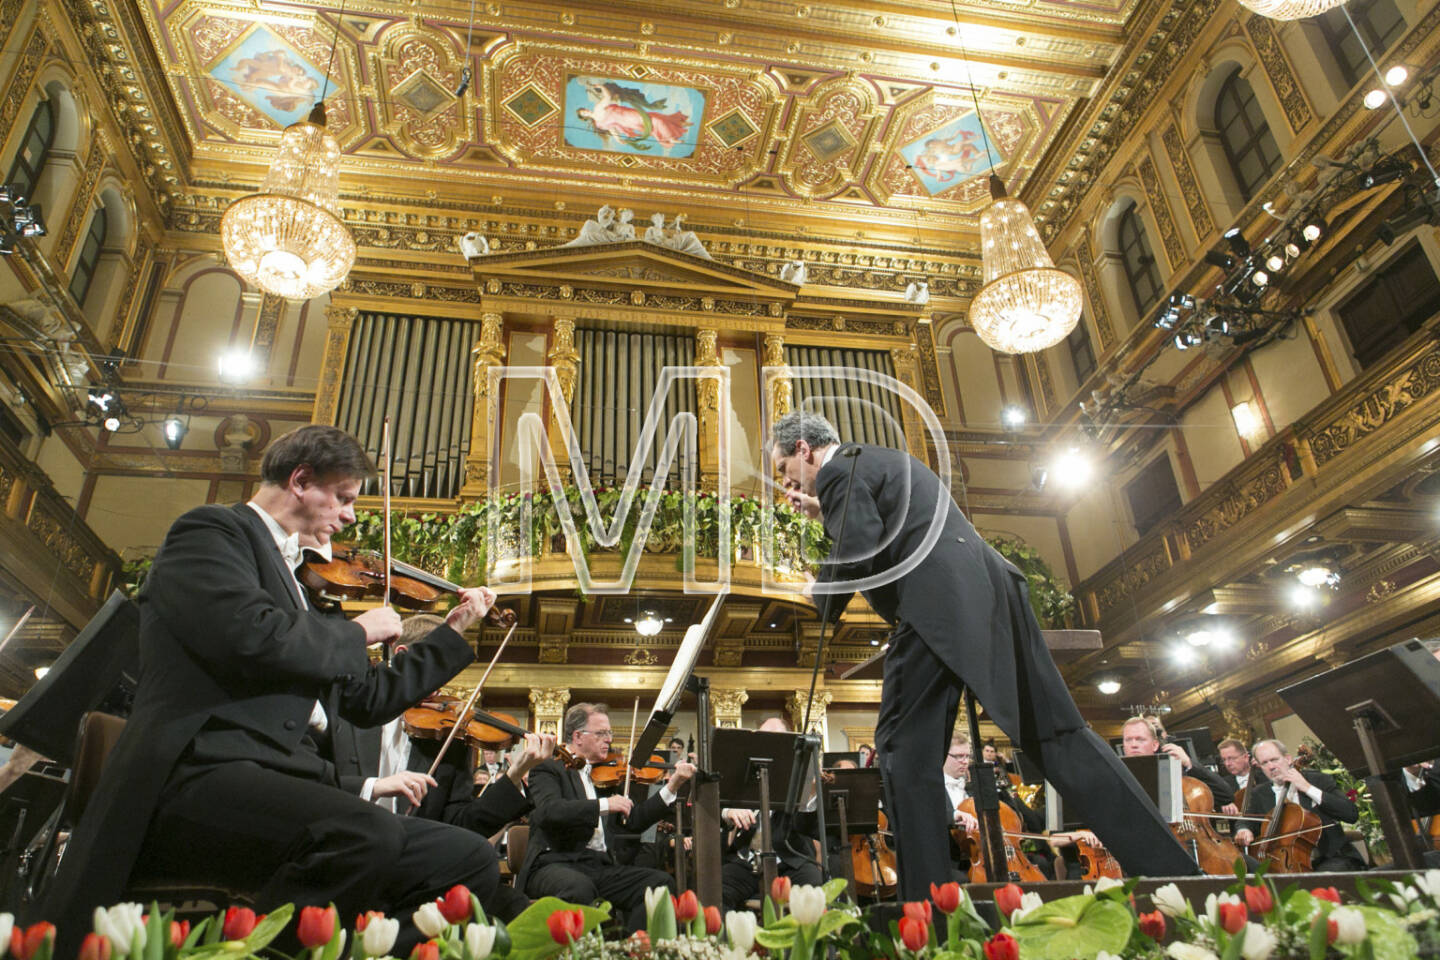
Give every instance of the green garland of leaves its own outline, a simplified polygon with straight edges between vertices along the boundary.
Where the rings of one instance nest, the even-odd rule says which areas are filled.
[[[1338,789],[1355,803],[1359,815],[1355,826],[1362,833],[1373,862],[1389,862],[1390,854],[1370,789],[1365,781],[1354,776],[1327,747],[1314,738],[1305,737],[1296,752],[1297,764],[1326,773],[1334,778]]]
[[[992,536],[985,538],[998,552],[1017,567],[1026,577],[1029,587],[1029,599],[1033,610],[1042,627],[1050,629],[1065,628],[1070,622],[1076,608],[1074,598],[1063,586],[1037,550],[1017,539],[1005,536]]]

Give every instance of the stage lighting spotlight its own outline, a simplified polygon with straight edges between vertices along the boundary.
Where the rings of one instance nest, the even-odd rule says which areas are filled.
[[[1081,449],[1071,446],[1060,452],[1052,463],[1051,468],[1062,485],[1069,489],[1077,489],[1085,485],[1091,478],[1094,468],[1092,461]]]
[[[1217,314],[1208,319],[1205,324],[1206,333],[1214,336],[1224,336],[1229,335],[1230,331],[1228,320],[1222,315]]]
[[[1387,85],[1394,87],[1404,83],[1408,78],[1408,69],[1403,65],[1398,64],[1389,68],[1384,75],[1384,79]]]
[[[1363,104],[1367,109],[1374,110],[1383,106],[1387,99],[1387,95],[1383,89],[1375,88],[1367,92],[1363,99]]]
[[[1308,242],[1312,244],[1319,240],[1325,233],[1328,225],[1322,216],[1316,215],[1308,220],[1302,229],[1301,235]]]
[[[1113,695],[1119,692],[1121,688],[1121,682],[1112,678],[1107,678],[1097,682],[1097,689],[1101,694],[1109,696]]]
[[[1409,172],[1404,166],[1392,164],[1380,169],[1372,168],[1360,176],[1360,183],[1363,188],[1370,188],[1400,179]]]
[[[121,427],[121,421],[117,416],[111,415],[103,421],[104,430],[114,433]]]
[[[1236,263],[1236,258],[1222,251],[1215,249],[1206,252],[1204,259],[1212,265],[1227,271],[1233,268]]]
[[[1028,419],[1028,412],[1019,405],[1011,404],[1004,407],[1001,412],[1001,422],[1006,430],[1015,431],[1024,427]]]
[[[1255,270],[1251,276],[1251,282],[1257,287],[1264,287],[1268,285],[1270,281],[1270,276],[1265,270]]]
[[[188,425],[178,414],[166,418],[162,423],[162,432],[167,447],[172,450],[178,450],[188,432]]]
[[[1248,256],[1251,252],[1251,247],[1238,226],[1226,231],[1223,236],[1236,256],[1243,258]]]
[[[220,380],[235,383],[243,383],[252,375],[254,368],[253,358],[248,351],[232,350],[221,355],[218,361],[218,371]]]
[[[1269,256],[1266,261],[1266,267],[1272,273],[1276,273],[1280,271],[1284,268],[1286,261],[1283,255],[1277,253]]]
[[[1289,240],[1284,246],[1284,251],[1286,256],[1291,259],[1295,259],[1299,257],[1305,248],[1301,244],[1295,240]]]
[[[93,405],[101,412],[107,412],[115,398],[113,393],[107,390],[95,389],[91,389],[88,393],[88,400]]]
[[[1194,330],[1186,330],[1177,334],[1174,339],[1174,344],[1178,350],[1184,350],[1201,345],[1204,341],[1202,336]]]

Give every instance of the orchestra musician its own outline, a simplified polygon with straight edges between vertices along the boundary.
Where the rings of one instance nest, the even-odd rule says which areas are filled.
[[[1218,746],[1219,757],[1226,771],[1221,777],[1236,795],[1243,788],[1248,794],[1251,783],[1258,789],[1269,783],[1264,774],[1253,764],[1249,751],[1242,742],[1233,738],[1225,738]],[[1234,801],[1221,807],[1221,812],[1234,815],[1242,812]]]
[[[591,773],[594,764],[606,761],[613,737],[606,704],[577,703],[566,710],[561,734],[570,751],[588,762],[582,770],[568,770],[555,759],[546,760],[530,771],[530,796],[535,808],[530,818],[530,834],[525,858],[515,885],[532,898],[554,896],[571,903],[591,904],[598,898],[610,901],[631,931],[645,926],[644,890],[662,885],[675,892],[675,879],[663,871],[616,862],[617,843],[623,834],[638,835],[662,818],[676,799],[676,791],[695,774],[694,764],[678,760],[666,784],[639,805],[622,793],[599,797]]]
[[[721,811],[723,820],[733,828],[722,861],[722,897],[724,910],[738,910],[759,892],[761,865],[759,861],[760,822],[758,810],[746,808],[726,808]],[[777,858],[777,876],[787,877],[796,885],[821,885],[823,879],[817,856],[818,817],[814,814],[813,798],[805,810],[797,808],[792,819],[782,811],[771,815],[771,841]],[[762,722],[758,730],[764,732],[793,732],[792,726],[783,716],[772,716]]]
[[[919,558],[909,572],[863,590],[872,608],[894,627],[886,658],[876,740],[886,784],[886,809],[895,835],[902,900],[923,900],[932,884],[949,880],[951,868],[945,835],[950,823],[940,761],[956,718],[962,688],[970,688],[1002,731],[1032,757],[1072,810],[1090,824],[1129,873],[1154,876],[1194,875],[1196,869],[1133,777],[1083,719],[1049,653],[1029,604],[1026,578],[983,541],[930,468],[904,452],[877,446],[842,443],[832,424],[817,414],[797,411],[780,418],[772,428],[771,461],[783,477],[791,506],[823,522],[834,546],[819,578],[822,583],[884,574]],[[848,593],[816,600],[822,614],[837,619],[849,601]],[[938,520],[938,539],[926,540]]]
[[[333,427],[310,424],[274,440],[262,459],[260,488],[246,505],[195,507],[172,524],[140,594],[140,674],[134,709],[72,838],[38,915],[58,920],[57,956],[73,956],[97,906],[119,902],[132,879],[217,884],[249,896],[262,912],[286,902],[337,905],[343,917],[376,908],[401,919],[400,956],[420,937],[410,924],[412,910],[461,882],[486,901],[499,881],[495,853],[482,837],[451,825],[413,817],[400,818],[341,789],[327,746],[334,717],[369,726],[387,721],[457,674],[474,656],[462,632],[489,610],[495,595],[485,587],[461,591],[462,600],[422,644],[391,666],[370,663],[365,647],[400,636],[400,617],[386,605],[349,619],[315,610],[294,574],[302,541],[327,554],[331,537],[354,521],[354,502],[374,466],[356,439]]]
[[[1359,815],[1355,803],[1339,790],[1333,777],[1320,771],[1297,769],[1285,745],[1276,739],[1257,741],[1252,750],[1255,761],[1270,782],[1270,789],[1247,790],[1246,811],[1266,818],[1274,811],[1278,797],[1284,790],[1292,802],[1298,801],[1304,809],[1314,811],[1325,826],[1311,854],[1312,869],[1317,872],[1364,870],[1366,866],[1353,845],[1347,840],[1339,823],[1355,823]],[[1245,847],[1260,838],[1265,822],[1260,820],[1238,821],[1234,836],[1235,843]]]
[[[1146,717],[1132,717],[1122,726],[1122,748],[1126,756],[1145,756],[1157,753],[1165,753],[1176,758],[1181,764],[1183,776],[1193,777],[1204,783],[1212,795],[1216,809],[1228,806],[1233,807],[1234,795],[1232,787],[1219,775],[1205,766],[1193,763],[1187,751],[1179,744],[1165,739],[1163,729],[1154,721]]]

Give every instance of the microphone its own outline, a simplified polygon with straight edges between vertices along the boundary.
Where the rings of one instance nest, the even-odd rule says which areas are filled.
[[[853,458],[858,456],[862,451],[859,446],[852,446],[843,448],[839,452],[840,456],[848,458]]]
[[[470,84],[472,75],[470,67],[466,66],[462,71],[462,75],[460,84],[454,92],[456,98],[462,97],[468,89]]]

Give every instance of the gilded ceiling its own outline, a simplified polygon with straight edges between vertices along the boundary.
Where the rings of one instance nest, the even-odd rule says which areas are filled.
[[[330,125],[347,155],[346,177],[387,193],[486,202],[498,194],[561,201],[642,196],[690,211],[721,209],[847,220],[859,215],[917,220],[934,214],[970,218],[988,199],[985,176],[992,168],[1018,193],[1072,115],[1093,95],[1126,46],[1126,22],[1135,0],[1037,0],[1023,4],[925,2],[796,4],[755,0],[704,0],[665,4],[475,3],[472,31],[467,3],[366,2],[347,6],[136,0],[185,138],[191,180],[255,183],[281,127],[305,116],[317,95],[326,95]]]

